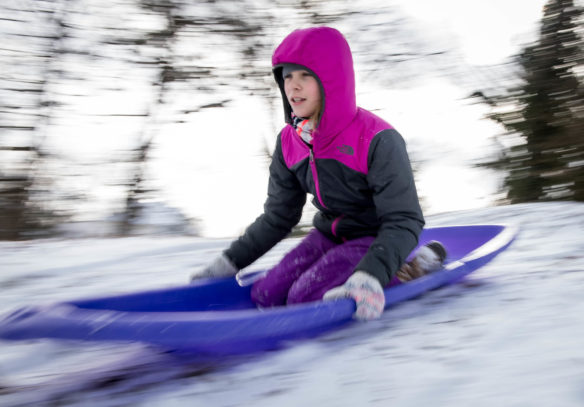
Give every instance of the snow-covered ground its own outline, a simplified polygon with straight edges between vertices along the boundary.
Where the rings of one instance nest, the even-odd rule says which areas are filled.
[[[493,261],[458,284],[444,288],[387,310],[380,320],[354,324],[324,336],[265,354],[197,363],[163,354],[139,345],[75,344],[46,341],[0,342],[0,406],[280,406],[506,406],[584,406],[584,203],[543,203],[490,208],[439,215],[427,218],[429,226],[452,224],[515,223],[521,227],[519,236],[512,246]],[[188,237],[137,237],[120,239],[55,240],[0,244],[0,315],[28,304],[184,284],[191,270],[206,263],[226,246],[229,240],[213,240]],[[275,263],[297,240],[289,239],[277,246],[253,267],[262,268]]]

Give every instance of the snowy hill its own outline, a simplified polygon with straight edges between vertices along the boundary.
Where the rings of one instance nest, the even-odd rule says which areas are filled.
[[[44,341],[0,342],[0,406],[9,406],[243,406],[475,406],[584,406],[584,299],[584,204],[566,202],[518,205],[444,214],[427,218],[429,226],[492,223],[514,223],[520,227],[519,237],[507,251],[460,283],[388,309],[380,320],[355,324],[313,340],[297,343],[284,350],[255,356],[200,362],[178,359],[138,345],[93,345]],[[21,306],[94,295],[101,295],[183,284],[192,270],[205,264],[230,242],[190,237],[156,237],[0,242],[0,316]],[[253,268],[264,268],[276,262],[298,239],[287,239],[262,258]]]
[[[197,220],[190,219],[186,216],[178,209],[160,201],[151,201],[149,202],[139,202],[137,209],[137,214],[136,218],[130,221],[131,229],[128,233],[133,236],[154,235],[182,235],[195,236],[200,235],[199,227]],[[120,212],[112,215],[104,219],[83,221],[75,221],[59,225],[56,231],[58,236],[71,239],[77,238],[100,237],[113,237],[119,235],[120,227],[125,218],[125,214]]]

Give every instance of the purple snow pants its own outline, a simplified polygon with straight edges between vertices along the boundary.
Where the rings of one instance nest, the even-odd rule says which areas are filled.
[[[285,255],[283,259],[262,278],[254,283],[251,293],[252,300],[259,306],[266,307],[314,301],[322,299],[325,292],[344,283],[352,274],[355,267],[364,256],[375,237],[365,237],[352,240],[339,244],[333,242],[314,228],[295,248]]]

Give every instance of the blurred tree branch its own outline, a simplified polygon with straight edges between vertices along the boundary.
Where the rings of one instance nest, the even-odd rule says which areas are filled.
[[[551,0],[545,5],[538,42],[526,47],[516,60],[521,68],[521,84],[508,89],[506,93],[489,96],[479,90],[470,95],[491,106],[492,110],[488,117],[504,126],[507,132],[501,138],[504,148],[499,158],[481,165],[507,172],[504,184],[508,201],[512,203],[564,199],[584,201],[584,96],[584,90],[580,75],[584,66],[584,44],[581,36],[583,28],[583,9],[574,4],[574,0]]]

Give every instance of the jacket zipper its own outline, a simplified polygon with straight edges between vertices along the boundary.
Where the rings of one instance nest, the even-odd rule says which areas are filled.
[[[320,204],[326,209],[329,209],[324,203],[321,196],[317,169],[312,146],[309,146],[309,161],[314,181],[317,198]],[[341,215],[332,222],[331,227],[331,232],[333,236],[338,237],[336,228],[341,219],[344,218],[344,215]],[[346,242],[346,238],[343,237],[342,240]]]
[[[309,147],[309,161],[314,181],[315,185],[316,192],[317,198],[320,204],[326,209],[328,209],[327,207],[324,203],[321,196],[318,176],[317,169],[314,157],[314,155],[312,147]]]

